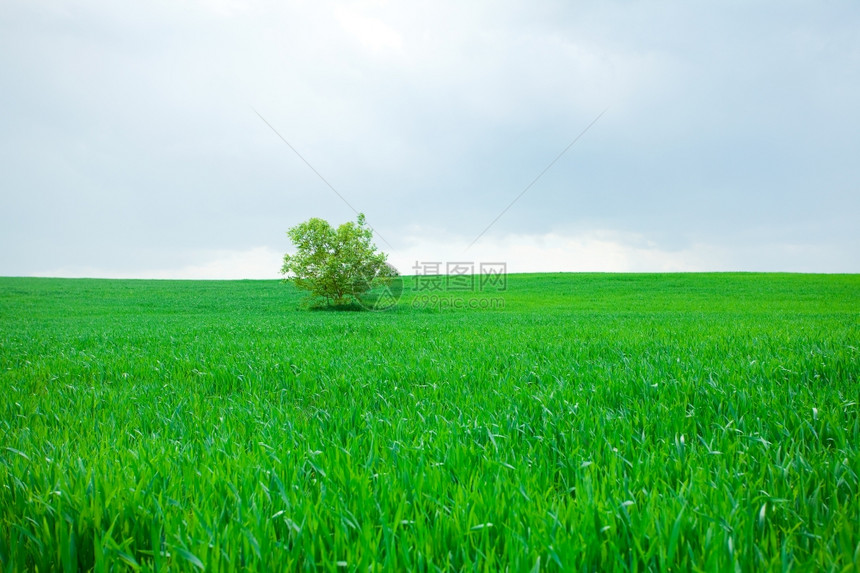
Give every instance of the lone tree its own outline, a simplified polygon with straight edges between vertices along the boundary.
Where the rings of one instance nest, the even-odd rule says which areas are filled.
[[[388,284],[398,273],[386,263],[387,255],[378,251],[372,240],[374,231],[366,225],[365,216],[360,213],[355,223],[347,222],[334,229],[325,219],[313,218],[286,231],[296,249],[296,254],[285,254],[281,272],[299,288],[310,291],[314,296],[325,299],[329,304],[340,305],[355,301],[361,303],[360,297],[376,287]]]

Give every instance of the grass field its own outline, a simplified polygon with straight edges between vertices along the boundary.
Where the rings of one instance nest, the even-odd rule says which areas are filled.
[[[398,307],[384,313],[302,310],[300,293],[276,281],[204,282],[0,279],[0,566],[4,571],[145,570],[465,570],[858,571],[860,561],[860,276],[750,274],[616,275],[510,275],[505,292],[449,294],[431,301],[424,292],[407,289]]]

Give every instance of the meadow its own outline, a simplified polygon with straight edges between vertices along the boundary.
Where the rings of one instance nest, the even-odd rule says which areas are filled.
[[[435,295],[435,300],[409,282],[397,307],[381,313],[303,309],[303,294],[278,281],[161,281],[0,278],[0,568],[4,571],[153,570],[262,571],[599,571],[860,571],[860,276],[771,274],[543,274],[508,276],[506,290]]]

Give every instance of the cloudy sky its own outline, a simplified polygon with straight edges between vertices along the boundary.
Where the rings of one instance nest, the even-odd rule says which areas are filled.
[[[283,253],[291,249],[285,230],[313,216],[339,225],[363,211],[378,234],[376,242],[402,272],[411,273],[416,262],[507,262],[509,271],[734,271],[860,272],[860,4],[855,1],[483,1],[361,2],[220,0],[129,2],[102,0],[0,0],[0,275],[184,278],[276,278]],[[524,193],[525,188],[599,115],[599,119]],[[477,236],[519,195],[519,199],[472,245]]]

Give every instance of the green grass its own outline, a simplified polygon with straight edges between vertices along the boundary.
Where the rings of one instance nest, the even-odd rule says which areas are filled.
[[[446,293],[429,305],[428,292],[407,291],[397,308],[380,313],[301,310],[302,295],[277,281],[206,282],[0,279],[0,567],[3,571],[144,570],[512,570],[857,571],[860,566],[860,364],[860,276],[755,274],[615,275],[511,275],[505,292]]]

